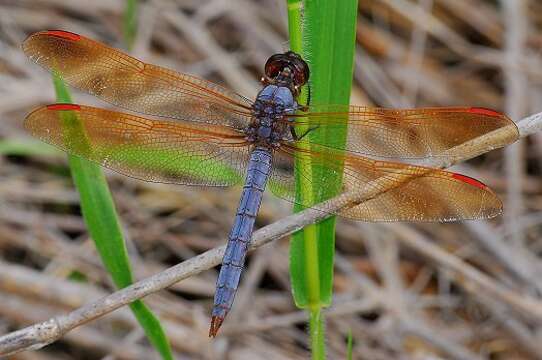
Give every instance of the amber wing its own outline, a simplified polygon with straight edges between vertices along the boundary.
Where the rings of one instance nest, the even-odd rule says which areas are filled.
[[[309,136],[305,136],[301,141],[306,143],[310,142],[335,149],[345,150],[352,153],[375,157],[401,159],[419,159],[439,156],[445,151],[482,135],[499,130],[500,134],[493,145],[495,149],[518,140],[519,134],[516,124],[504,115],[489,109],[473,107],[398,109],[388,109],[341,105],[322,105],[309,107],[307,111],[295,115],[294,126],[298,135],[302,135],[309,129]],[[324,132],[336,133],[346,126],[349,132],[345,143],[339,136],[334,138],[318,136]]]
[[[50,30],[33,34],[26,39],[22,46],[26,55],[38,64],[52,72],[56,72],[69,84],[123,108],[146,114],[226,126],[241,129],[245,128],[250,121],[251,102],[244,97],[208,81],[140,61],[115,49],[80,35],[60,30]]]
[[[463,175],[442,170],[400,163],[376,160],[354,155],[349,155],[323,147],[309,150],[285,146],[275,154],[273,173],[269,182],[271,190],[278,196],[306,207],[311,207],[314,199],[324,201],[330,198],[328,188],[338,185],[337,192],[347,192],[356,195],[349,208],[337,212],[330,206],[323,205],[322,211],[361,221],[435,221],[446,222],[458,220],[491,218],[502,213],[502,204],[498,197],[486,186],[479,181]],[[310,189],[309,197],[303,198],[295,194],[295,179],[292,173],[296,161],[301,161],[312,166],[298,167],[299,176]],[[342,177],[342,186],[336,181]]]
[[[34,136],[71,154],[83,157],[122,174],[148,181],[191,185],[224,186],[238,184],[242,182],[247,164],[250,149],[244,138],[243,134],[226,126],[208,125],[204,128],[180,121],[152,120],[128,114],[74,104],[55,104],[38,108],[28,115],[25,121],[25,127]]]

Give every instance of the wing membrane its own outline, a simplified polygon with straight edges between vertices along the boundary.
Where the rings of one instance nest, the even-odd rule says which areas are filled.
[[[313,143],[358,154],[377,157],[403,159],[418,159],[438,156],[449,149],[487,133],[500,129],[504,130],[498,142],[493,145],[495,149],[513,142],[519,138],[519,132],[514,123],[504,115],[488,109],[480,108],[425,108],[406,110],[385,109],[343,105],[310,106],[308,111],[299,113],[293,126],[297,128],[296,133],[300,135],[309,128],[308,135],[300,141],[307,143],[309,139]],[[336,131],[347,125],[348,133],[346,143],[342,142],[340,138],[318,136],[326,132]]]
[[[37,32],[26,39],[22,47],[28,57],[49,71],[56,72],[69,84],[123,108],[146,114],[234,127],[238,129],[244,128],[250,120],[251,102],[244,97],[205,80],[183,74],[151,64],[144,63],[113,48],[79,35],[59,30]]]
[[[268,185],[277,196],[310,208],[312,197],[321,201],[329,199],[328,188],[337,184],[336,177],[340,177],[343,171],[343,183],[340,192],[355,191],[368,197],[364,202],[336,214],[351,219],[366,221],[438,221],[445,222],[466,219],[476,219],[489,218],[499,215],[502,211],[502,203],[488,187],[474,179],[447,171],[399,163],[374,160],[358,156],[342,155],[324,148],[317,150],[304,150],[291,147],[282,147],[274,156],[275,167]],[[309,161],[313,166],[296,169],[311,189],[311,199],[295,198],[295,179],[291,172],[296,161]],[[316,173],[318,177],[317,181],[313,180]]]
[[[158,121],[112,111],[79,105],[65,104],[55,104],[39,108],[28,115],[25,121],[25,127],[32,135],[69,153],[86,158],[110,169],[129,176],[147,181],[196,185],[219,186],[234,185],[242,182],[248,160],[249,147],[244,139],[244,135],[228,127],[208,125],[204,128],[193,124],[176,121]]]

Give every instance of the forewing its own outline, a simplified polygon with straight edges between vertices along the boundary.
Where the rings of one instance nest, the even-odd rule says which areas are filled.
[[[399,163],[372,160],[364,157],[344,155],[331,152],[324,148],[317,150],[302,150],[284,146],[275,153],[274,162],[275,167],[269,182],[270,188],[277,196],[306,207],[311,207],[311,200],[316,199],[323,201],[330,198],[327,189],[336,185],[339,192],[354,192],[359,195],[360,203],[337,213],[325,207],[321,210],[348,218],[364,221],[438,221],[443,222],[467,219],[478,219],[489,218],[499,215],[502,211],[501,201],[488,187],[476,180],[465,176],[447,171]],[[291,172],[296,161],[310,162],[311,166],[298,167],[299,176],[312,191],[310,196],[305,199],[295,197],[295,179]],[[334,179],[343,172],[343,184],[339,187]]]
[[[492,145],[495,149],[513,142],[518,139],[519,133],[515,124],[503,114],[484,108],[425,108],[406,110],[385,109],[343,105],[310,106],[307,111],[295,115],[296,120],[293,124],[297,135],[301,136],[308,131],[308,135],[302,138],[301,143],[312,143],[357,154],[376,157],[402,159],[417,159],[435,157],[460,144],[496,130],[500,130],[500,134]],[[339,137],[332,138],[318,135],[325,133],[337,133],[347,125],[348,133],[346,143]]]
[[[21,46],[28,57],[49,71],[58,73],[67,83],[120,107],[146,114],[234,127],[238,129],[246,128],[250,120],[251,103],[246,98],[225,89],[211,82],[140,61],[113,48],[79,35],[59,30],[50,30],[36,33],[28,37]]]
[[[238,184],[242,182],[248,159],[249,147],[242,134],[228,127],[211,125],[201,126],[178,121],[152,120],[132,115],[79,105],[65,104],[54,104],[39,108],[28,115],[25,121],[25,127],[34,136],[71,154],[86,158],[114,171],[136,178],[148,181],[192,185],[222,186]]]

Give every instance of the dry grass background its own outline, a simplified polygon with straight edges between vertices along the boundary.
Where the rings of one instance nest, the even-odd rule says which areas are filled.
[[[487,154],[457,169],[482,180],[503,196],[505,215],[495,220],[447,224],[372,224],[338,221],[334,306],[327,311],[327,342],[329,359],[345,359],[347,331],[353,331],[355,359],[542,359],[542,320],[539,315],[542,304],[542,188],[540,182],[542,159],[542,136],[538,135],[512,147]],[[5,333],[78,307],[113,290],[79,215],[78,196],[67,173],[65,156],[40,147],[37,152],[22,128],[23,116],[37,105],[55,101],[50,76],[26,59],[18,46],[30,32],[51,28],[66,29],[121,47],[120,27],[124,1],[0,0],[0,271],[0,333]],[[542,2],[538,0],[360,0],[353,104],[373,104],[390,107],[467,105],[491,107],[507,112],[514,120],[542,110]],[[233,310],[219,339],[206,338],[217,271],[207,271],[146,299],[161,318],[179,359],[301,359],[309,357],[306,316],[291,303],[288,269],[288,238],[253,252]],[[285,0],[174,0],[145,2],[141,7],[139,31],[133,54],[143,60],[210,79],[252,97],[259,87],[258,79],[267,56],[287,48]],[[110,183],[122,221],[137,277],[142,278],[222,243],[231,227],[240,189],[206,189],[146,183],[108,172]],[[156,359],[129,311],[124,309],[72,331],[60,341],[40,351],[23,353],[12,357],[20,360],[77,359]],[[261,227],[290,213],[290,205],[267,195],[257,223]],[[82,93],[73,93],[77,102],[107,106]],[[87,278],[84,282],[69,280],[75,269]],[[533,312],[515,305],[521,299],[530,301]],[[499,287],[503,296],[488,295],[488,287]]]

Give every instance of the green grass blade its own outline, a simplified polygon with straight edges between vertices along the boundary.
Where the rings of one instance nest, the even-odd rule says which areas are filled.
[[[350,330],[348,331],[347,342],[347,360],[352,360],[353,358],[353,340],[352,331]]]
[[[351,90],[357,9],[357,0],[287,0],[288,7],[290,42],[292,50],[301,54],[308,63],[311,71],[310,77],[311,105],[326,104],[348,104]],[[330,218],[318,224],[307,227],[293,236],[290,247],[290,270],[293,294],[296,305],[301,308],[307,308],[310,313],[310,329],[313,359],[325,359],[323,315],[320,308],[330,305],[332,297],[333,265],[335,234],[335,218]],[[325,184],[318,183],[319,175],[327,169],[315,167],[308,163],[299,161],[295,164],[297,169],[303,168],[303,174],[312,174],[312,182],[296,174],[296,190],[298,198],[309,199],[315,204],[336,194],[340,189],[341,178],[333,179]],[[341,131],[332,133],[321,131],[309,134],[309,138],[325,144],[325,139],[346,139],[346,126]],[[314,189],[326,189],[325,193],[312,191]],[[295,206],[294,211],[302,211],[302,206]],[[299,103],[304,104],[307,98],[302,96]]]
[[[40,141],[29,139],[4,139],[0,141],[0,154],[3,155],[31,156],[47,156],[47,157],[63,155],[64,154],[54,147]]]
[[[123,34],[124,42],[128,50],[131,50],[133,46],[137,32],[137,28],[138,20],[137,18],[138,14],[138,0],[126,0],[125,6],[125,10],[123,16]]]
[[[171,346],[160,321],[157,317],[143,301],[139,300],[130,304],[131,309],[138,322],[143,329],[152,346],[160,353],[162,359],[169,360],[173,360],[174,358],[172,352]]]
[[[96,245],[97,249],[106,268],[111,275],[114,283],[119,289],[128,286],[133,282],[133,278],[128,256],[116,210],[106,181],[102,170],[99,165],[75,156],[69,156],[69,165],[75,185],[80,195],[81,210],[89,232]],[[129,305],[151,343],[161,355],[163,359],[172,360],[173,356],[169,342],[159,321],[142,301],[137,301]],[[65,125],[65,136],[86,136],[79,125],[76,116],[72,115],[62,120]],[[71,97],[64,83],[58,76],[54,76],[54,83],[58,102],[65,103],[71,103]],[[89,148],[82,151],[91,151]]]
[[[306,0],[303,13],[301,53],[309,64],[311,71],[310,85],[311,89],[311,104],[348,104],[349,100],[352,80],[357,8],[357,0]],[[331,301],[332,287],[335,219],[331,218],[313,227],[309,227],[295,234],[291,246],[291,272],[296,304],[301,307],[312,307],[317,301],[321,305],[329,305]],[[306,272],[319,271],[319,292],[316,296],[310,293],[306,284],[311,275]],[[328,134],[322,131],[315,132],[321,142],[327,138],[346,138],[346,128],[340,133]],[[323,187],[329,189],[329,193],[323,196],[331,196],[339,190],[338,186],[330,186],[330,184],[340,184],[340,178],[336,181],[325,184],[312,183],[314,187]],[[312,189],[300,180],[298,193],[306,193]],[[300,36],[294,33],[290,40],[294,51],[298,45]],[[289,10],[302,2],[289,0]],[[318,179],[317,172],[326,170],[313,168],[314,178]],[[310,198],[311,194],[304,194],[305,198]],[[313,198],[315,203],[323,199]],[[294,210],[301,210],[298,206]]]

